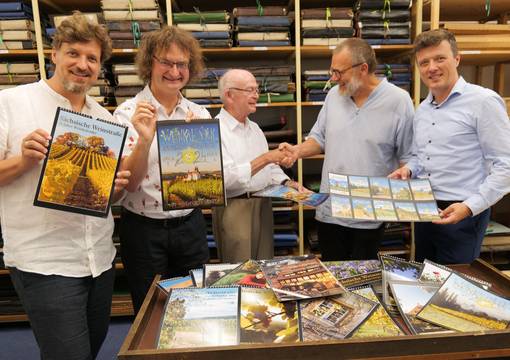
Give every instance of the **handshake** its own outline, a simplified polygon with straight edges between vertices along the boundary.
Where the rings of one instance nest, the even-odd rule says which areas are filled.
[[[278,148],[267,152],[266,154],[266,159],[268,163],[273,163],[288,168],[292,166],[299,157],[299,152],[298,145],[292,145],[288,143],[284,142],[279,144]]]

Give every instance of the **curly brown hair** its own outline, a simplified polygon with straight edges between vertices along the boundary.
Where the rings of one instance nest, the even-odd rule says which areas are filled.
[[[165,52],[174,44],[182,51],[189,54],[190,63],[189,68],[190,80],[197,78],[202,72],[204,68],[204,63],[202,55],[202,51],[199,42],[192,36],[190,32],[181,29],[174,26],[165,26],[158,30],[147,33],[142,36],[142,40],[135,62],[137,66],[139,76],[146,84],[150,82],[153,61],[153,57]]]
[[[72,15],[65,19],[57,28],[52,40],[53,49],[59,50],[63,43],[69,43],[88,42],[94,40],[98,42],[101,48],[101,63],[109,59],[112,53],[112,42],[108,34],[108,31],[105,26],[92,23],[79,11],[74,11]]]

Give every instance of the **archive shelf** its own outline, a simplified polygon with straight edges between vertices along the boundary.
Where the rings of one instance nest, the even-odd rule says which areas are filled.
[[[302,101],[302,78],[303,62],[319,59],[329,63],[333,47],[325,46],[301,46],[300,12],[302,8],[330,6],[344,6],[351,1],[335,0],[326,3],[317,0],[263,1],[264,5],[276,5],[287,6],[294,14],[294,22],[293,37],[295,41],[295,46],[273,47],[254,47],[223,49],[202,49],[207,63],[232,62],[240,62],[243,66],[251,65],[262,60],[281,61],[295,67],[296,97],[295,102],[258,104],[259,108],[266,108],[271,111],[286,107],[295,113],[295,121],[292,125],[296,131],[296,143],[303,142],[303,111],[316,111],[324,102],[310,102]],[[491,14],[488,18],[484,13],[485,0],[414,0],[412,10],[413,35],[415,36],[422,31],[424,18],[429,19],[432,27],[438,27],[441,20],[475,20],[479,21],[496,20],[502,21],[510,10],[510,0],[490,0]],[[62,14],[78,9],[84,12],[96,12],[100,10],[100,0],[31,0],[34,13],[37,49],[31,50],[0,50],[0,60],[9,61],[14,58],[38,58],[41,78],[46,79],[45,60],[49,58],[52,50],[43,48],[40,20],[40,13],[51,14],[55,13]],[[510,62],[510,49],[498,48],[486,43],[480,43],[478,47],[461,47],[462,64],[495,65],[499,68],[498,90],[502,88],[502,63]],[[202,0],[188,1],[180,0],[159,1],[162,10],[166,15],[166,22],[171,25],[173,11],[193,11],[194,5],[202,10],[231,9],[238,6],[254,6],[254,0],[242,0],[233,2]],[[387,59],[410,57],[412,45],[373,45],[377,57]],[[304,252],[303,212],[311,209],[295,205],[287,207],[275,207],[273,211],[297,211],[298,222],[299,254]],[[115,61],[123,61],[134,58],[138,49],[114,49],[112,54]],[[421,98],[419,74],[415,66],[412,89],[412,97],[416,106]],[[325,158],[323,154],[298,161],[296,166],[298,180],[302,185],[303,181],[304,160],[316,162]],[[8,270],[0,270],[0,275],[4,276],[8,275]],[[218,109],[222,105],[210,105],[209,109]],[[9,319],[0,315],[0,322]],[[211,210],[203,210],[207,215]],[[117,271],[123,269],[116,265]],[[108,107],[112,112],[115,107]]]

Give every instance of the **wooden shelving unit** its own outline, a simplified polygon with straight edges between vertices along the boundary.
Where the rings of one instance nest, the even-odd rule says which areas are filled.
[[[313,0],[272,0],[265,3],[286,6],[294,12],[294,22],[299,25],[294,27],[295,46],[234,48],[228,49],[203,49],[206,61],[217,62],[225,61],[230,63],[237,61],[246,66],[255,65],[256,61],[266,60],[284,62],[294,67],[296,76],[296,98],[294,102],[258,104],[259,109],[267,107],[276,110],[284,107],[295,108],[295,118],[296,142],[301,144],[303,129],[303,109],[310,111],[318,110],[324,102],[302,102],[302,84],[301,77],[304,61],[329,60],[333,47],[323,46],[301,46],[300,11],[302,7],[343,6],[346,1],[336,0],[326,3]],[[432,28],[437,28],[441,20],[502,20],[510,10],[510,0],[491,0],[491,16],[485,16],[483,10],[486,0],[414,0],[412,10],[413,36],[419,34],[423,27],[423,19],[430,19]],[[31,0],[34,13],[37,50],[0,50],[0,59],[7,61],[17,58],[22,59],[37,58],[40,66],[41,77],[46,79],[45,60],[49,58],[51,50],[43,48],[39,13],[69,13],[76,8],[84,12],[98,12],[100,0]],[[504,74],[502,63],[510,63],[510,48],[497,48],[489,43],[480,43],[461,47],[462,64],[475,64],[479,66],[496,65],[496,89],[501,91],[503,82],[501,78]],[[239,6],[254,6],[254,0],[241,0],[234,3],[220,0],[214,2],[207,0],[196,0],[192,2],[181,0],[161,0],[160,5],[167,15],[167,21],[171,26],[172,18],[172,9],[179,11],[193,11],[194,5],[204,11]],[[409,57],[412,50],[412,45],[374,45],[373,47],[378,57],[389,59]],[[273,211],[297,211],[299,244],[299,254],[304,253],[304,212],[313,209],[295,205],[291,207],[275,207]],[[114,299],[112,315],[127,315],[133,312],[122,300],[122,295]],[[419,74],[414,64],[412,95],[415,105],[419,104],[421,96]],[[113,59],[123,61],[133,58],[138,49],[113,49]],[[296,165],[298,181],[303,184],[304,159],[299,160]],[[18,321],[24,317],[0,316],[0,321]],[[321,160],[325,157],[321,154],[304,160]],[[0,276],[8,276],[8,270],[0,270]],[[209,105],[209,109],[218,109],[222,105]],[[116,270],[123,271],[122,264],[116,264]],[[204,214],[210,214],[210,210],[204,210]],[[108,107],[112,112],[115,107]]]

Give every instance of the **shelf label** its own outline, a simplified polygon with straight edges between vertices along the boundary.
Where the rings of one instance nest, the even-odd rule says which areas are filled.
[[[321,101],[312,101],[311,104],[314,105],[322,105],[325,103]]]
[[[336,47],[336,45],[330,45],[329,48],[330,50],[334,50]]]
[[[268,49],[268,47],[265,47],[262,46],[258,47],[253,47],[253,50],[256,51],[267,51]]]
[[[9,50],[7,49],[0,49],[0,54],[8,54],[9,52]]]
[[[135,49],[122,49],[122,52],[127,53],[133,53]]]
[[[256,106],[259,107],[268,107],[269,105],[269,103],[257,103]]]
[[[371,45],[372,49],[380,49],[381,47],[381,45]]]
[[[458,52],[461,54],[465,54],[467,55],[474,54],[481,54],[481,51],[479,50],[463,50]]]

